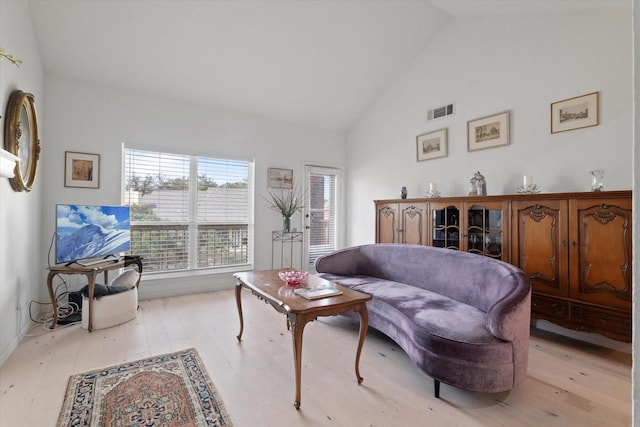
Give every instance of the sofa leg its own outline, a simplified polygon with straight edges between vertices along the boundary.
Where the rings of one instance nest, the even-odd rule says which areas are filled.
[[[440,398],[440,381],[434,379],[434,394],[436,398]]]

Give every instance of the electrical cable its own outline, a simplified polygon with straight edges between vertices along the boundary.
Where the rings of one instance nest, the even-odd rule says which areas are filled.
[[[51,263],[50,261],[51,257],[51,253],[57,232],[54,231],[54,232],[51,239],[50,245],[48,251],[48,257],[47,262],[48,260],[48,266],[51,267]]]
[[[68,296],[70,293],[68,288],[68,284],[60,274],[56,274],[53,278],[57,277],[61,282],[54,289],[55,302],[58,315],[57,320],[68,318],[68,317],[81,312],[81,309],[79,305],[73,302],[68,302]],[[41,302],[33,300],[29,304],[29,316],[32,322],[38,324],[42,324],[44,329],[50,332],[53,321],[53,311],[51,302]],[[33,306],[34,304],[46,306],[50,306],[49,310],[39,318],[34,318],[33,313]],[[74,325],[80,323],[80,320],[63,324],[57,323],[56,327],[60,326],[65,327]],[[52,250],[50,246],[49,251]]]

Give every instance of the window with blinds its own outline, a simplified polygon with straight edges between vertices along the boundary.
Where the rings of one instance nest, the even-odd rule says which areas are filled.
[[[160,272],[227,267],[252,264],[252,244],[249,231],[251,215],[250,190],[250,162],[147,151],[125,148],[124,183],[124,204],[131,206],[131,253],[142,256],[145,271]]]

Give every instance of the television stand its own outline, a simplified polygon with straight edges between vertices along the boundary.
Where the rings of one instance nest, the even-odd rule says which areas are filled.
[[[49,329],[54,329],[57,322],[58,316],[57,303],[53,288],[53,277],[60,274],[65,275],[85,275],[88,280],[88,331],[91,332],[93,328],[92,315],[95,282],[96,276],[103,273],[105,284],[108,284],[108,271],[123,268],[132,265],[136,266],[140,275],[142,274],[142,257],[133,255],[129,255],[124,257],[113,260],[100,260],[100,262],[89,265],[83,265],[76,263],[76,265],[59,264],[48,267],[47,285],[50,298],[53,308],[53,321]],[[139,278],[136,287],[139,287]]]

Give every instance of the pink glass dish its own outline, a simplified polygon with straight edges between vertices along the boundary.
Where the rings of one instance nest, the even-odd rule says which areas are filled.
[[[285,271],[279,272],[279,276],[282,280],[286,282],[288,286],[298,287],[302,281],[306,280],[308,276],[308,272],[304,271],[291,270],[289,271]]]

